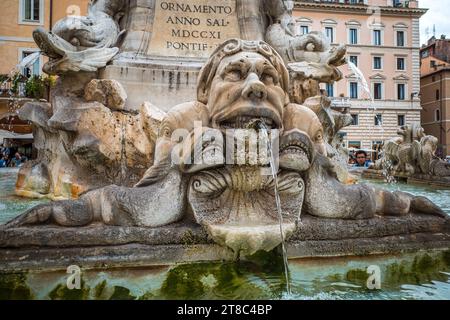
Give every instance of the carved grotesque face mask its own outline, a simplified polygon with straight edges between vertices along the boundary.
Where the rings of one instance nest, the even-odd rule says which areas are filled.
[[[221,129],[246,128],[250,122],[255,119],[259,119],[263,120],[268,128],[282,128],[282,114],[286,99],[286,95],[280,83],[280,75],[276,68],[263,56],[255,52],[241,52],[234,55],[226,57],[223,59],[218,67],[217,72],[211,84],[208,105],[212,120],[212,127]]]

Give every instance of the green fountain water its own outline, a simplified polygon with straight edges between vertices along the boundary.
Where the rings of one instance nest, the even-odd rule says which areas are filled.
[[[15,185],[19,168],[0,168],[0,224],[3,224],[30,208],[49,200],[37,199],[28,199],[19,197],[15,195]]]
[[[170,267],[136,268],[104,270],[90,270],[82,271],[81,289],[68,290],[66,283],[68,275],[64,272],[55,272],[20,274],[0,274],[0,299],[187,299],[331,299],[335,300],[348,299],[450,299],[450,251],[398,256],[383,256],[367,258],[348,258],[297,260],[290,260],[291,284],[292,294],[287,294],[282,259],[271,256],[259,257],[256,262],[187,264]],[[381,290],[370,290],[367,286],[367,268],[374,265],[381,269]]]

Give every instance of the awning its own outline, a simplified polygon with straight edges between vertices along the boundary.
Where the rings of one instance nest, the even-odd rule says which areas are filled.
[[[6,139],[26,140],[28,140],[33,139],[33,134],[20,134],[5,130],[1,130],[0,128],[0,143],[3,144],[3,140]]]

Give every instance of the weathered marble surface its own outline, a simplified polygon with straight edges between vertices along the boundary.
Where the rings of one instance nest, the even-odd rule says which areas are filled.
[[[81,79],[74,75],[66,75],[58,83],[53,92],[52,104],[36,102],[27,103],[19,110],[19,118],[33,122],[34,145],[38,152],[37,159],[28,163],[20,169],[16,186],[16,193],[24,197],[59,199],[75,198],[87,190],[104,186],[112,183],[130,186],[137,182],[153,160],[154,150],[158,127],[165,114],[149,103],[143,103],[137,111],[131,112],[125,108],[127,94],[119,83],[112,80]]]
[[[57,159],[60,154],[77,163],[84,174],[100,173],[115,164],[107,154],[108,148],[118,147],[119,160],[121,177],[129,177],[128,163],[140,154],[136,144],[140,142],[155,152],[142,153],[155,159],[138,183],[132,188],[121,185],[112,185],[84,192],[78,199],[56,202],[34,207],[6,224],[8,228],[56,223],[61,226],[83,228],[101,222],[104,226],[139,227],[162,227],[181,220],[192,213],[197,223],[205,227],[210,237],[217,243],[232,249],[236,255],[251,255],[260,250],[270,251],[281,243],[280,220],[284,229],[283,238],[293,234],[302,213],[322,218],[357,220],[385,216],[404,216],[421,213],[446,218],[445,213],[428,199],[401,192],[391,192],[366,185],[347,185],[339,181],[338,164],[332,144],[338,130],[347,124],[348,115],[331,112],[326,98],[320,97],[308,101],[307,106],[291,103],[289,93],[289,74],[284,62],[276,50],[263,41],[248,41],[232,38],[219,46],[204,65],[199,75],[196,101],[181,104],[173,108],[166,114],[157,111],[134,115],[128,111],[113,111],[125,100],[120,84],[114,81],[94,79],[85,84],[84,99],[69,89],[70,97],[57,95],[53,105],[53,116],[46,122],[50,130],[57,130],[65,152],[49,155],[48,159]],[[93,121],[103,112],[126,117],[137,116],[142,122],[130,123],[130,136],[123,123],[119,122],[119,132],[111,137],[116,122],[105,116],[103,121]],[[271,150],[279,155],[279,167],[269,171],[267,159],[269,132],[280,148]],[[70,83],[67,79],[58,89],[62,90]],[[54,167],[47,170],[49,176],[55,176]],[[36,174],[46,172],[40,166]],[[158,113],[163,116],[158,127]],[[276,194],[280,200],[278,210]],[[129,143],[133,149],[127,149]]]
[[[56,24],[54,34],[38,29],[34,35],[38,44],[51,59],[45,71],[61,76],[52,96],[52,105],[27,105],[21,112],[22,118],[33,122],[40,157],[20,171],[16,193],[23,195],[78,199],[49,203],[31,209],[9,222],[0,234],[6,241],[28,239],[43,248],[60,237],[56,251],[69,239],[93,248],[87,255],[98,254],[103,258],[87,258],[94,262],[108,261],[108,244],[118,255],[118,259],[129,258],[159,259],[145,253],[145,246],[156,245],[151,251],[157,254],[158,246],[179,245],[187,232],[169,226],[189,217],[206,230],[209,238],[200,237],[209,244],[209,239],[231,249],[235,256],[253,254],[259,250],[270,251],[306,225],[297,226],[302,214],[323,218],[355,220],[366,219],[366,223],[345,222],[335,228],[350,237],[338,239],[353,242],[352,232],[371,229],[377,231],[366,247],[376,251],[383,247],[383,237],[407,237],[410,248],[418,247],[409,235],[422,232],[416,222],[407,222],[410,214],[426,214],[430,217],[420,226],[432,234],[436,217],[444,217],[445,213],[428,199],[400,192],[393,193],[365,185],[346,185],[351,181],[339,156],[337,132],[350,123],[350,116],[331,111],[328,99],[320,95],[319,83],[338,81],[342,75],[337,68],[345,61],[346,46],[333,47],[322,33],[296,34],[292,12],[293,2],[281,0],[227,0],[220,3],[208,0],[172,3],[157,0],[144,3],[119,0],[99,0],[92,2],[88,17],[70,17]],[[248,145],[270,136],[280,136],[279,167],[269,171],[266,162],[254,159],[250,148],[239,149],[237,144]],[[313,219],[311,233],[320,238],[316,252],[329,241],[327,232],[336,222],[322,224]],[[401,216],[411,229],[399,229],[395,236],[383,231],[386,216]],[[200,69],[193,99],[172,107],[171,101],[192,87],[193,81],[189,72]],[[178,19],[195,19],[209,27],[202,34],[211,38],[191,43],[200,30],[198,26],[186,27],[186,23],[172,23]],[[10,231],[35,230],[37,224],[54,236],[48,239],[42,233],[31,239],[16,233],[12,239]],[[126,35],[122,52],[113,61],[114,71],[101,70],[119,50],[119,41],[127,28],[136,32]],[[143,92],[164,98],[159,109],[141,99]],[[231,135],[234,140],[224,143],[233,150],[230,161],[221,142]],[[137,253],[126,253],[118,245],[130,247],[138,243]],[[237,131],[253,131],[256,137],[237,137]],[[223,10],[229,17],[207,15],[213,10]],[[133,82],[133,91],[123,84],[123,78]],[[19,250],[28,250],[27,243],[18,243]],[[220,155],[221,161],[208,162],[214,155]],[[66,229],[48,229],[53,223]],[[337,245],[336,254],[347,251]],[[183,259],[185,252],[182,248],[177,259]],[[221,256],[215,250],[209,258]],[[244,162],[233,161],[243,155]],[[98,78],[118,76],[115,80]],[[192,10],[194,4],[205,4]],[[447,221],[440,219],[442,229]],[[285,235],[278,233],[283,226]],[[164,20],[167,28],[160,27]]]
[[[114,227],[107,227],[96,225],[86,228],[63,228],[54,226],[27,228],[18,228],[5,230],[0,227],[0,272],[16,271],[66,269],[68,265],[77,264],[84,268],[105,267],[119,267],[149,265],[164,265],[182,262],[233,260],[237,257],[231,250],[215,245],[204,229],[190,221],[158,228]],[[388,217],[359,220],[334,220],[317,218],[305,215],[302,219],[302,223],[286,244],[289,258],[326,257],[400,253],[411,252],[422,250],[447,249],[450,245],[450,225],[443,223],[441,218],[418,215],[403,217]]]

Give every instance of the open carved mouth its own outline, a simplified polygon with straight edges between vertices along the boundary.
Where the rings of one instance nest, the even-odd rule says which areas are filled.
[[[307,170],[312,162],[314,153],[314,149],[312,143],[310,139],[306,134],[296,130],[293,130],[283,136],[280,141],[280,166],[285,168],[294,170],[298,171],[302,171]]]
[[[278,127],[275,121],[268,117],[259,117],[251,116],[242,115],[229,119],[227,119],[219,123],[219,127],[223,129],[252,129],[255,122],[256,121],[264,122],[263,123],[267,129],[273,129]]]
[[[281,118],[279,114],[270,108],[266,107],[257,107],[251,106],[249,107],[242,107],[238,109],[235,109],[227,114],[223,114],[219,116],[214,120],[212,121],[216,123],[216,128],[225,129],[261,129],[254,125],[258,122],[261,123],[268,129],[279,129],[282,127]]]
[[[300,141],[292,141],[292,143],[290,144],[282,145],[280,148],[281,152],[287,154],[301,154],[308,155],[308,146]]]

